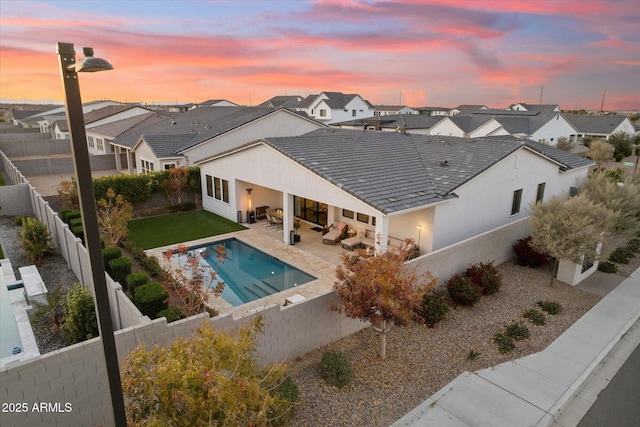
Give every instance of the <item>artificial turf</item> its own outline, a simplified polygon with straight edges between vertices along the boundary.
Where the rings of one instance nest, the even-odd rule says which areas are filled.
[[[175,244],[245,229],[242,225],[224,218],[218,215],[202,210],[196,210],[134,220],[128,222],[129,238],[142,248],[147,249]]]

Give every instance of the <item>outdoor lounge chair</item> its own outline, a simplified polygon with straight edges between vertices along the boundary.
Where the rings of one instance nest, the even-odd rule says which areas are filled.
[[[339,241],[346,237],[348,232],[348,228],[345,223],[339,222],[341,223],[335,223],[330,226],[328,233],[324,234],[322,238],[324,244],[331,244],[335,245]]]

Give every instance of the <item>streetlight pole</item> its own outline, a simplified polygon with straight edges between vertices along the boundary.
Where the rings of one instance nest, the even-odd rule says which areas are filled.
[[[95,296],[99,329],[104,352],[115,425],[126,427],[126,417],[120,376],[118,359],[106,281],[104,264],[98,226],[97,215],[85,130],[82,104],[77,73],[83,71],[100,71],[114,68],[107,62],[93,57],[93,49],[85,48],[85,58],[76,64],[74,44],[58,42],[57,49],[63,86],[65,93],[65,106],[78,188],[78,192],[85,239],[90,260]]]

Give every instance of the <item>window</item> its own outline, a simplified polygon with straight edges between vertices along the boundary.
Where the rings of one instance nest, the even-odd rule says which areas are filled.
[[[212,197],[213,197],[213,180],[212,176],[208,175],[206,175],[206,182],[207,196]]]
[[[513,196],[511,211],[511,215],[515,215],[519,213],[520,211],[522,195],[522,189],[521,189],[514,191]]]
[[[356,111],[354,108],[352,111],[352,117],[356,117]]]
[[[363,222],[368,224],[369,222],[369,215],[358,213],[357,214],[357,219],[359,222]]]
[[[347,218],[352,219],[354,218],[354,211],[350,210],[343,209],[342,212],[342,216]]]
[[[104,150],[104,140],[102,138],[98,138],[97,137],[96,142],[97,149],[103,152]]]
[[[165,170],[168,170],[176,168],[176,166],[173,162],[172,164],[165,164],[164,167]]]
[[[88,142],[88,146],[91,148],[95,148],[95,142],[93,137],[92,136],[88,136],[87,138]]]
[[[229,198],[228,181],[220,178],[215,177],[213,178],[214,186],[214,197],[217,199],[227,203],[229,202]]]
[[[151,162],[144,160],[141,159],[140,164],[141,162],[141,173],[145,174],[150,173],[154,171],[154,164]]]
[[[541,203],[543,200],[544,196],[545,184],[547,183],[540,183],[537,188],[536,203]]]
[[[320,109],[319,112],[320,117],[326,117],[326,110],[324,109]]]

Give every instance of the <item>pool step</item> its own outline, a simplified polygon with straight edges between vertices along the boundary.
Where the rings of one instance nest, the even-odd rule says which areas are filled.
[[[245,290],[259,298],[263,298],[263,297],[271,295],[272,294],[256,284],[261,282],[257,282],[250,285],[245,285],[244,288]]]

